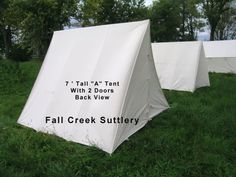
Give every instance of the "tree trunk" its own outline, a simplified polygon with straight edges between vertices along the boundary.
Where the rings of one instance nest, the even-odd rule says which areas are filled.
[[[213,25],[211,27],[210,37],[210,41],[214,41],[215,39],[215,33],[216,27],[217,26]]]
[[[12,42],[11,40],[12,36],[10,27],[3,27],[2,29],[4,44],[4,50],[6,57],[8,57],[10,53],[11,45],[12,47]]]
[[[193,22],[193,18],[191,15],[189,20],[190,20],[189,24],[190,22],[189,26],[190,24],[190,40],[195,40],[194,31]]]
[[[220,40],[224,40],[225,39],[224,36],[224,29],[220,29],[219,34],[220,32],[220,38],[219,36]]]

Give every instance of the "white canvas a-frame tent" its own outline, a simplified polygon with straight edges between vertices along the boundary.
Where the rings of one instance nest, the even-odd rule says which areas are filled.
[[[236,75],[236,40],[225,40],[221,41],[211,41],[205,42],[203,43],[207,60],[208,65],[208,69],[210,72],[223,73],[235,73]]]
[[[156,43],[152,43],[152,47],[155,64],[158,77],[162,88],[165,89],[183,91],[187,91],[194,92],[196,88],[202,87],[210,85],[206,61],[204,52],[202,42],[197,41],[193,42],[170,42]]]
[[[149,21],[142,21],[137,22],[109,25],[91,27],[60,31],[55,32],[45,59],[33,88],[26,104],[19,118],[18,123],[34,129],[38,131],[54,134],[67,140],[87,145],[93,145],[111,154],[123,141],[141,128],[152,118],[169,107],[160,87],[153,60],[151,48],[150,37]],[[89,81],[90,86],[87,86],[93,90],[98,86],[91,85],[92,81],[101,81],[103,86],[98,89],[113,88],[113,93],[101,93],[110,96],[110,100],[75,100],[73,95],[68,87],[73,82],[71,81]],[[45,117],[58,117],[56,116],[71,117],[96,118],[96,123],[68,123],[65,118],[64,123],[46,123]],[[129,123],[103,123],[98,120],[102,117],[109,118],[126,117]],[[105,81],[119,82],[119,86],[111,86],[105,87]],[[136,125],[130,120],[137,117],[138,121]],[[69,85],[66,86],[65,81]]]

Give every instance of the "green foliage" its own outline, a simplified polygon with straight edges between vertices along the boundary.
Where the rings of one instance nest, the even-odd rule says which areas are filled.
[[[179,36],[180,22],[179,8],[178,10],[177,2],[174,0],[162,0],[158,1],[154,1],[152,6],[150,10],[151,28],[151,33],[152,41],[160,41],[158,42],[165,41],[174,41],[178,40]]]
[[[234,0],[155,0],[149,8],[145,6],[145,0],[0,0],[0,54],[4,56],[18,59],[28,58],[28,51],[32,52],[36,57],[43,58],[47,50],[54,31],[63,29],[63,27],[71,25],[71,19],[76,19],[79,25],[84,26],[107,24],[143,20],[148,18],[151,19],[151,31],[152,41],[179,41],[196,40],[196,33],[202,26],[201,11],[208,20],[211,28],[211,39],[220,39],[235,38],[235,18],[234,20],[235,7],[229,5]],[[26,56],[14,56],[18,53]]]
[[[148,14],[148,10],[145,6],[144,4],[144,0],[92,0],[86,0],[81,3],[81,13],[82,25],[85,26],[97,25],[106,24],[134,21],[146,19]]]
[[[79,16],[78,15],[78,20],[81,21],[83,27],[84,26],[89,26],[93,25],[98,24],[98,14],[100,10],[100,7],[102,0],[83,0],[81,4],[80,5],[81,12]]]
[[[12,42],[13,30],[11,25],[8,20],[9,19],[8,15],[9,15],[8,11],[10,0],[1,0],[0,3],[0,53],[4,53],[7,57],[11,48]]]
[[[152,6],[150,8],[151,29],[152,41],[189,41],[196,40],[196,33],[199,28],[202,27],[202,23],[200,19],[200,14],[197,8],[199,5],[199,0],[162,0],[154,1]]]
[[[0,93],[4,95],[5,94],[17,94],[17,90],[15,86],[19,84],[20,84],[21,80],[22,82],[23,77],[21,69],[20,70],[19,65],[18,63],[7,60],[1,60],[0,63],[0,88],[1,92]]]
[[[236,76],[231,74],[210,74],[211,87],[202,88],[193,93],[169,91],[165,90],[165,94],[171,107],[170,109],[160,114],[151,121],[142,129],[130,137],[129,141],[125,141],[111,156],[98,149],[75,143],[69,142],[57,137],[37,132],[31,129],[18,125],[16,122],[31,90],[41,63],[37,61],[22,62],[18,67],[13,63],[0,63],[0,66],[5,65],[10,68],[19,67],[23,79],[19,82],[18,75],[10,71],[4,71],[6,79],[18,83],[14,85],[10,82],[4,81],[4,87],[0,87],[0,176],[9,177],[15,176],[22,177],[34,177],[39,176],[50,177],[87,176],[102,177],[115,176],[117,177],[130,176],[195,177],[236,177],[236,122],[235,118],[236,112],[236,92]],[[11,92],[12,86],[17,90]]]
[[[1,51],[0,52],[0,60],[4,59],[4,57]]]
[[[3,53],[4,49],[4,42],[3,33],[0,32],[0,54],[1,56],[4,52]],[[1,57],[0,56],[0,58],[1,58]]]
[[[103,0],[101,4],[101,10],[99,14],[99,22],[103,24],[106,23],[113,23],[126,22],[133,21],[142,20],[147,18],[147,10],[144,4],[144,0],[124,0],[120,1],[114,0]]]
[[[180,32],[180,40],[183,41],[191,41],[196,40],[196,34],[197,30],[199,30],[203,23],[202,23],[200,19],[201,17],[199,10],[197,7],[200,5],[200,0],[177,0],[179,8],[181,21]]]
[[[127,0],[122,2],[123,4],[123,10],[120,11],[120,16],[123,17],[123,21],[134,21],[143,20],[148,18],[148,10],[146,6],[145,8],[145,0]]]
[[[24,0],[26,1],[18,0],[12,0],[10,6],[9,12],[10,12],[11,19],[21,32],[20,38],[24,47],[29,48],[34,51],[40,56],[44,55],[47,49],[51,39],[53,31],[62,29],[64,25],[68,25],[70,22],[70,17],[76,14],[77,8],[77,0]]]
[[[18,44],[14,44],[11,48],[11,49],[8,55],[8,58],[15,61],[26,61],[30,59],[32,55],[32,52],[31,52],[24,48],[20,45]]]

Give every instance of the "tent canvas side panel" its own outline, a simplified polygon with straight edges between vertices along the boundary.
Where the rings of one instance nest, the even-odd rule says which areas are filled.
[[[41,69],[36,82],[18,121],[22,125],[30,127],[38,131],[57,135],[67,140],[87,145],[93,145],[111,154],[121,141],[115,141],[116,137],[120,133],[125,133],[126,138],[139,129],[138,127],[131,130],[126,130],[134,127],[131,125],[123,126],[122,123],[102,123],[100,120],[101,117],[112,120],[121,116],[138,116],[140,105],[145,105],[147,100],[149,87],[143,87],[144,95],[143,96],[138,87],[145,82],[146,76],[150,74],[146,62],[144,46],[143,42],[146,36],[149,21],[135,22],[75,29],[55,32],[52,40],[44,63]],[[98,86],[92,84],[87,85],[84,93],[72,93],[70,88],[80,88],[80,86],[76,85],[77,81],[81,82],[86,81],[91,84],[94,80],[103,83],[108,80],[114,83],[119,82],[119,86],[115,87],[102,85]],[[110,99],[106,100],[98,99],[75,99],[75,95],[89,96],[88,87],[92,90],[96,88],[103,89],[113,88],[113,92],[94,93],[91,97],[95,95],[109,95]],[[96,118],[96,123],[69,123],[67,117],[82,118]],[[65,122],[61,123],[45,122],[48,116],[52,118],[57,117],[63,117]],[[165,106],[155,106],[157,112],[161,112]],[[142,70],[145,71],[146,75],[142,75],[138,72]],[[163,93],[159,92],[160,99],[164,99]],[[136,61],[141,61],[144,65],[137,64]],[[125,131],[121,132],[120,127],[124,127]],[[133,105],[123,104],[127,102],[135,104]],[[140,115],[140,123],[144,116]],[[140,103],[140,97],[145,104]],[[131,96],[136,92],[136,97]],[[66,81],[70,83],[68,87]],[[158,87],[155,91],[159,91]],[[126,117],[131,119],[133,117]]]
[[[207,60],[208,65],[208,69],[210,72],[223,73],[236,73],[236,40],[225,40],[221,41],[208,41],[203,43]]]
[[[196,81],[197,77],[204,79],[201,81],[197,81],[204,83],[205,80],[209,80],[208,75],[203,74],[202,77],[198,76],[197,75],[199,70],[205,74],[208,70],[204,71],[205,67],[199,68],[197,67],[202,67],[202,64],[199,65],[200,52],[201,42],[170,42],[166,43],[152,43],[153,52],[155,63],[157,73],[162,88],[171,90],[188,91],[193,92],[196,88]],[[206,85],[200,84],[202,86],[208,86],[208,82]]]
[[[150,27],[149,25],[145,27],[145,32],[143,35],[143,39],[137,56],[131,77],[125,100],[124,101],[123,107],[121,115],[127,117],[134,117],[139,118],[139,122],[137,125],[129,124],[119,124],[117,132],[115,142],[114,150],[124,141],[130,136],[143,127],[144,127],[147,122],[152,118],[161,112],[169,108],[168,104],[160,86],[157,75],[155,70],[154,61],[152,55],[150,39]]]
[[[236,40],[223,40],[221,41],[209,41],[203,42],[206,58],[232,58],[236,57]]]
[[[23,125],[28,126],[38,131],[40,131],[45,124],[40,117],[42,117],[46,111],[48,106],[53,98],[55,88],[57,83],[59,79],[65,64],[72,50],[71,46],[75,45],[76,41],[72,34],[64,35],[59,35],[58,33],[54,33],[53,37],[50,44],[47,54],[42,65],[39,73],[33,87],[26,103],[20,117],[17,122]],[[59,45],[62,40],[64,45]],[[33,114],[37,113],[37,115]]]
[[[169,108],[169,105],[162,90],[160,82],[156,71],[154,59],[152,50],[150,32],[150,27],[149,25],[147,36],[147,38],[145,38],[144,42],[147,46],[146,50],[148,54],[148,61],[149,79],[149,91],[148,95],[149,99],[149,118],[151,119],[163,111]]]
[[[236,57],[234,58],[207,58],[208,69],[210,71],[208,72],[224,73],[235,73],[236,75]]]
[[[209,76],[208,73],[208,69],[207,62],[205,56],[204,47],[203,49],[203,45],[201,42],[199,49],[200,50],[199,55],[199,61],[197,69],[198,68],[197,74],[196,81],[195,89],[196,88],[207,86],[210,86]]]

